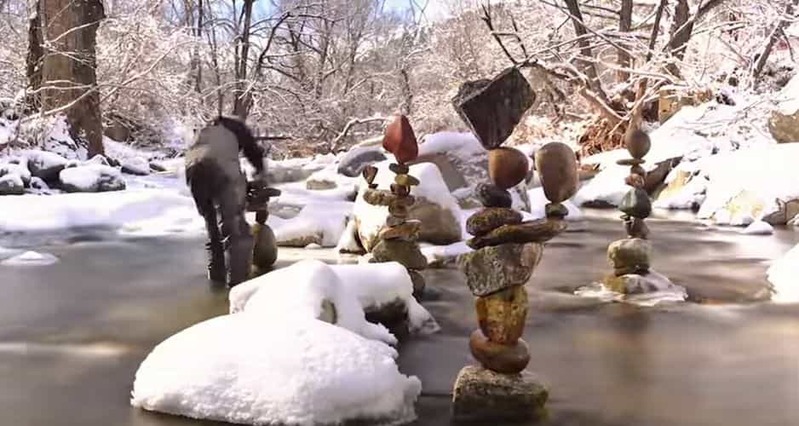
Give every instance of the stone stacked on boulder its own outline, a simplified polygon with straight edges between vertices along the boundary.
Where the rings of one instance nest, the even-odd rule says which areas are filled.
[[[640,293],[644,288],[661,289],[673,285],[665,278],[656,273],[650,274],[650,266],[651,244],[648,240],[649,232],[645,219],[651,215],[652,209],[651,199],[645,189],[646,173],[641,166],[645,162],[644,158],[652,147],[649,136],[641,130],[633,130],[625,136],[626,147],[632,158],[618,160],[617,164],[630,167],[630,175],[624,180],[630,189],[623,198],[619,206],[627,235],[627,238],[612,242],[608,247],[608,260],[614,271],[612,275],[605,277],[603,283],[611,290],[626,294]],[[647,283],[651,279],[656,279],[657,283]],[[661,285],[664,279],[668,286]]]
[[[528,158],[520,151],[501,146],[535,98],[525,78],[516,70],[507,70],[491,81],[481,81],[464,84],[454,102],[456,109],[489,152],[489,176],[492,182],[478,185],[476,193],[484,208],[467,219],[466,228],[473,237],[466,242],[474,251],[459,256],[458,263],[466,278],[466,282],[475,297],[479,328],[471,334],[469,345],[472,356],[480,363],[480,367],[466,366],[457,377],[453,393],[453,417],[456,422],[465,421],[483,424],[494,424],[498,421],[524,422],[537,419],[542,415],[548,391],[526,370],[530,358],[527,342],[521,339],[529,307],[525,286],[543,255],[543,243],[566,229],[563,217],[569,212],[560,203],[569,198],[576,189],[577,166],[574,152],[563,144],[554,144],[548,149],[539,150],[536,160],[545,193],[550,201],[547,218],[539,221],[524,222],[521,214],[511,208],[510,196],[507,190],[524,180],[529,170]]]
[[[418,241],[422,225],[419,220],[409,220],[409,212],[416,200],[410,193],[411,187],[420,185],[420,181],[409,173],[407,162],[413,161],[418,155],[418,147],[417,140],[408,119],[403,115],[397,115],[393,121],[387,126],[382,144],[385,149],[394,155],[397,162],[390,164],[389,170],[396,175],[389,191],[378,189],[374,182],[378,171],[374,166],[366,166],[363,170],[362,175],[370,187],[363,193],[363,198],[368,204],[388,207],[389,215],[377,236],[378,241],[372,249],[372,261],[380,263],[385,262],[398,262],[407,269],[414,286],[414,296],[419,296],[424,291],[425,281],[419,271],[427,268],[427,261],[419,246]]]
[[[269,271],[277,259],[277,241],[274,233],[270,226],[266,224],[268,217],[268,204],[270,198],[279,196],[282,192],[278,189],[265,186],[259,186],[252,183],[248,183],[247,206],[247,210],[256,213],[256,220],[251,229],[254,241],[251,274],[252,278],[265,274]]]

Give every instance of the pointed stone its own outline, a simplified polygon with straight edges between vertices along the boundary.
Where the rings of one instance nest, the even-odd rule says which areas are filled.
[[[399,163],[406,163],[412,161],[418,156],[418,145],[416,137],[408,119],[403,115],[397,115],[393,121],[386,128],[382,144],[383,148],[392,153]]]
[[[368,184],[372,184],[375,179],[378,172],[377,168],[371,165],[366,165],[362,171],[362,175]]]
[[[457,95],[453,98],[452,102],[456,111],[486,149],[498,148],[512,133],[524,114],[533,104],[535,100],[535,94],[525,78],[518,69],[514,67],[505,70],[491,80],[479,80],[462,84]]]

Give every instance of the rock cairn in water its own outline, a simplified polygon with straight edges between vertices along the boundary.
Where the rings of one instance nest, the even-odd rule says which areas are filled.
[[[454,102],[455,107],[489,152],[489,174],[491,182],[478,185],[476,192],[484,208],[467,219],[467,231],[474,237],[466,242],[474,251],[460,256],[458,263],[466,277],[467,284],[476,298],[476,308],[479,326],[470,336],[469,350],[481,366],[467,366],[458,374],[453,393],[453,420],[489,424],[501,421],[521,421],[534,420],[542,416],[548,392],[531,373],[524,371],[530,360],[527,343],[522,338],[529,306],[525,286],[543,255],[543,243],[562,232],[566,226],[563,219],[569,212],[561,203],[574,195],[577,185],[577,171],[575,153],[565,144],[553,143],[546,145],[537,152],[535,160],[548,201],[546,219],[524,222],[521,213],[511,208],[511,197],[507,189],[519,184],[525,177],[529,169],[527,157],[518,150],[501,146],[534,100],[534,95],[525,78],[515,68],[502,73],[490,82],[465,83]]]
[[[625,180],[626,184],[631,187],[623,199],[619,207],[625,226],[627,238],[616,241],[610,244],[608,248],[608,259],[615,272],[604,280],[606,286],[614,291],[627,294],[657,290],[659,286],[653,284],[651,288],[641,288],[647,281],[638,278],[648,276],[650,271],[650,264],[651,244],[648,240],[649,232],[645,220],[652,213],[652,205],[648,193],[643,189],[647,171],[641,165],[645,163],[644,158],[650,150],[651,144],[649,136],[641,130],[634,130],[625,137],[626,148],[632,158],[622,159],[616,163],[623,166],[630,166],[630,174]]]
[[[423,292],[425,285],[424,277],[418,272],[427,267],[427,262],[417,242],[421,228],[421,222],[417,220],[408,220],[409,211],[416,199],[410,194],[411,188],[420,184],[419,180],[410,174],[407,163],[418,157],[418,143],[406,115],[397,115],[394,120],[387,126],[383,141],[383,147],[395,156],[396,162],[389,165],[389,170],[395,174],[394,183],[390,185],[390,191],[378,189],[374,182],[378,169],[373,166],[366,166],[362,174],[369,186],[364,195],[364,199],[368,204],[388,207],[389,215],[383,228],[379,231],[377,243],[372,250],[372,261],[378,263],[396,261],[407,268],[413,282],[414,296],[418,296]]]
[[[248,183],[247,211],[256,212],[256,219],[251,228],[251,232],[254,242],[250,278],[253,278],[264,274],[270,271],[278,256],[277,242],[273,230],[267,225],[268,215],[268,207],[269,199],[273,197],[277,197],[281,195],[281,190],[266,186],[258,188]]]

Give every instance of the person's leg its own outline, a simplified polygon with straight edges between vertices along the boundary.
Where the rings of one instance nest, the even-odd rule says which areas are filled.
[[[250,228],[244,215],[246,200],[246,182],[242,175],[241,178],[233,180],[226,190],[221,193],[219,201],[222,223],[222,233],[226,240],[227,244],[229,275],[229,285],[234,286],[248,279],[250,271],[253,246],[253,241]]]
[[[197,164],[187,170],[187,180],[198,211],[204,220],[207,233],[206,249],[207,257],[208,279],[217,283],[226,283],[225,253],[215,204],[213,199],[214,179],[203,164]]]

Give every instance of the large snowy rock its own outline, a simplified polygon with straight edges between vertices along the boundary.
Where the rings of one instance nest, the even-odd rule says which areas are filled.
[[[447,186],[463,208],[475,208],[481,206],[474,194],[474,188],[480,183],[489,182],[488,165],[488,153],[472,133],[441,132],[427,135],[419,146],[419,157],[412,163],[433,163],[438,167]],[[530,211],[530,205],[527,195],[527,182],[522,182],[509,190],[513,201],[513,208],[523,211]]]
[[[50,183],[57,181],[60,173],[65,167],[68,161],[67,159],[55,153],[38,150],[29,150],[22,153],[28,160],[28,167],[32,175]]]
[[[25,188],[22,180],[19,175],[13,174],[8,174],[0,177],[0,196],[5,195],[20,195],[24,194]]]
[[[409,174],[420,180],[421,184],[412,188],[411,193],[416,199],[416,203],[409,209],[409,219],[421,220],[422,225],[419,240],[435,244],[446,245],[462,240],[462,228],[460,222],[461,210],[456,200],[451,194],[438,168],[434,164],[422,163],[411,166]],[[364,181],[356,199],[353,213],[357,226],[358,236],[364,248],[370,251],[377,241],[377,234],[384,225],[389,214],[387,207],[370,205],[363,198],[367,186]],[[395,174],[389,170],[390,160],[375,165],[378,169],[377,177],[374,182],[382,189],[388,189],[393,182]]]
[[[683,166],[683,163],[703,160],[714,155],[746,148],[767,145],[774,142],[766,136],[765,121],[757,119],[765,113],[760,99],[754,98],[736,101],[736,106],[722,105],[713,103],[684,107],[663,125],[650,133],[652,148],[645,158],[646,162],[643,166],[648,172],[658,171],[669,182],[675,179],[676,170],[683,170],[687,167],[697,170],[701,166],[695,165]],[[629,166],[616,165],[617,160],[630,157],[626,149],[619,149],[602,153],[583,159],[583,164],[597,164],[601,171],[591,180],[582,186],[574,198],[577,205],[592,204],[603,204],[617,206],[630,188],[624,182],[629,173]],[[650,182],[650,189],[655,188],[654,182]],[[664,201],[662,204],[677,204]],[[691,208],[689,204],[681,208]]]
[[[102,164],[93,164],[89,162],[85,164],[66,168],[60,172],[59,177],[62,189],[67,192],[104,192],[124,190],[127,186],[118,169]]]
[[[230,293],[230,312],[250,312],[272,320],[280,320],[290,317],[315,318],[320,319],[329,315],[322,306],[333,304],[335,313],[333,323],[369,338],[396,344],[396,339],[382,326],[371,324],[365,320],[365,311],[373,311],[398,302],[405,307],[409,331],[422,334],[429,334],[438,330],[438,325],[430,314],[412,297],[413,285],[405,268],[395,262],[376,264],[352,265],[327,265],[317,260],[304,260],[285,268],[274,271],[236,286]]]
[[[0,177],[11,176],[16,176],[23,184],[23,186],[29,186],[32,176],[27,167],[27,161],[23,158],[15,157],[8,160],[8,162],[0,163]]]
[[[702,219],[714,219],[718,224],[739,225],[747,225],[755,221],[767,219],[780,211],[781,205],[799,199],[799,174],[795,171],[799,160],[799,144],[780,144],[748,149],[712,157],[703,164],[702,173],[707,183],[705,197],[697,216]]]
[[[348,177],[358,177],[365,166],[386,160],[387,157],[379,146],[371,147],[355,146],[342,156],[338,162],[337,171],[338,173]]]
[[[777,104],[769,120],[769,129],[772,135],[777,141],[782,143],[793,142],[799,142],[799,75],[792,78],[788,84],[782,89],[777,98]]]
[[[415,418],[413,404],[421,392],[421,382],[415,377],[408,377],[400,373],[395,363],[396,351],[384,343],[366,339],[344,328],[310,318],[292,318],[288,320],[267,320],[260,316],[244,312],[214,318],[188,328],[160,343],[146,358],[137,371],[132,393],[131,405],[145,409],[195,418],[242,424],[309,426],[324,424],[340,424],[346,421],[359,420],[369,424],[392,424],[407,423]]]
[[[352,208],[352,203],[343,201],[329,202],[319,200],[309,202],[302,207],[298,215],[289,219],[282,219],[275,215],[271,215],[268,222],[274,231],[278,246],[303,248],[310,244],[314,244],[324,247],[335,247],[347,225],[347,218]]]

